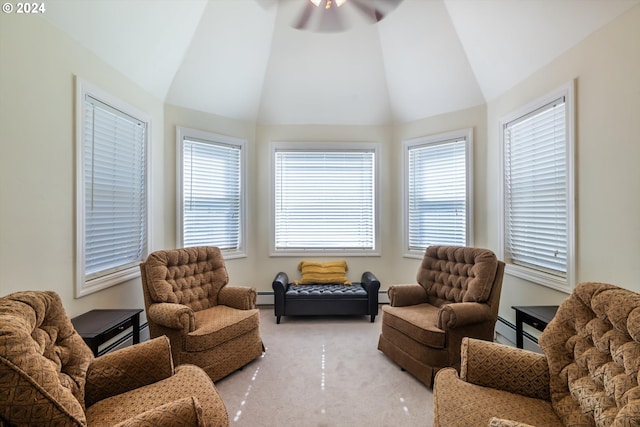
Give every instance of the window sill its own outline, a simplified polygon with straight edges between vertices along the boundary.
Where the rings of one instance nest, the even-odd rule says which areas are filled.
[[[544,286],[569,294],[571,293],[572,287],[568,282],[566,278],[562,278],[554,275],[522,266],[511,264],[507,264],[505,267],[505,273],[510,275],[516,277]]]
[[[419,252],[417,251],[406,251],[403,255],[404,258],[421,259],[423,259],[425,255],[425,253],[426,247],[425,250]]]
[[[79,283],[76,292],[76,299],[127,281],[140,277],[140,270],[138,265],[135,265],[123,270],[103,276]]]
[[[272,257],[290,257],[313,256],[351,257],[377,257],[381,256],[380,251],[360,251],[346,250],[342,251],[338,250],[315,250],[293,249],[291,250],[271,250],[270,255]]]

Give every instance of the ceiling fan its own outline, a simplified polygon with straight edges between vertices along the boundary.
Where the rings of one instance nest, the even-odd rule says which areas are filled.
[[[349,23],[346,9],[350,8],[357,11],[361,17],[370,23],[376,23],[380,21],[399,4],[403,0],[379,0],[375,1],[369,0],[307,0],[306,4],[292,24],[292,27],[301,30],[307,30],[321,32],[338,32],[347,30],[349,27]]]
[[[360,23],[377,23],[383,19],[400,4],[403,0],[255,0],[267,9],[279,3],[285,3],[292,7],[291,26],[299,30],[318,32],[343,32]]]

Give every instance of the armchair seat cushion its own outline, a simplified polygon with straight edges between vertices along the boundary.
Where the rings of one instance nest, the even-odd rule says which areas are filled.
[[[196,329],[192,332],[188,333],[185,338],[185,350],[195,352],[204,351],[216,347],[259,328],[259,312],[257,309],[241,310],[222,305],[218,305],[194,313],[196,321]]]
[[[562,422],[555,414],[551,401],[524,396],[506,391],[477,385],[460,379],[456,371],[450,367],[439,371],[437,375],[438,386],[435,390],[434,397],[434,414],[436,426],[487,426],[492,417],[504,418],[512,421],[517,421],[536,426],[555,427],[563,426]],[[464,411],[460,410],[460,400],[464,400]]]
[[[383,315],[385,319],[385,325],[390,327],[404,334],[423,345],[434,348],[445,348],[446,344],[446,335],[444,331],[437,327],[438,312],[439,308],[426,303],[402,307],[387,306],[383,306]]]
[[[88,426],[111,426],[134,417],[146,411],[157,410],[162,410],[161,406],[183,398],[196,397],[198,405],[202,408],[202,413],[206,415],[205,426],[226,426],[228,421],[226,412],[218,393],[208,375],[201,369],[193,365],[181,365],[175,368],[175,374],[164,380],[111,397],[101,400],[87,409],[86,414]],[[163,417],[165,421],[180,415],[167,410]]]

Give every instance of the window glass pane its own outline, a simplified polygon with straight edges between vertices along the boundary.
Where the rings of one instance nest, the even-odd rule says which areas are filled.
[[[467,170],[466,157],[467,143],[465,139],[426,144],[409,147],[408,158],[408,250],[422,251],[431,245],[451,245],[464,246],[467,242]]]
[[[375,154],[373,150],[342,150],[330,151],[275,150],[275,249],[342,249],[375,250]]]
[[[186,138],[183,141],[183,170],[182,189],[183,199],[182,203],[183,213],[183,243],[184,247],[195,246],[216,246],[223,250],[239,250],[241,245],[242,192],[241,187],[241,146]]]
[[[137,265],[144,258],[147,244],[146,167],[145,160],[146,124],[87,95],[84,102],[85,118],[83,129],[84,175],[84,223],[85,279],[87,280]]]
[[[505,184],[506,202],[505,223],[506,227],[505,240],[505,248],[512,263],[531,267],[564,277],[567,270],[567,190],[568,186],[567,169],[567,147],[565,102],[564,97],[506,125],[504,129],[505,153]]]

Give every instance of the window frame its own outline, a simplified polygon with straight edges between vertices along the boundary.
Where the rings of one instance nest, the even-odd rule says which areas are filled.
[[[145,124],[144,157],[145,169],[144,177],[146,213],[145,243],[141,256],[141,262],[145,259],[152,245],[150,229],[152,229],[151,202],[151,160],[152,120],[150,115],[75,75],[76,105],[75,147],[76,151],[76,263],[75,297],[79,298],[127,281],[140,277],[139,265],[132,265],[127,268],[103,274],[94,278],[87,279],[85,269],[86,265],[85,248],[86,227],[85,216],[85,183],[84,144],[85,100],[88,96]]]
[[[184,139],[188,138],[215,145],[225,145],[238,147],[240,151],[240,227],[239,231],[240,239],[238,247],[236,250],[221,249],[224,259],[230,259],[243,258],[247,257],[246,248],[247,243],[246,232],[247,225],[246,221],[247,203],[247,181],[246,177],[247,171],[247,141],[243,139],[201,130],[184,127],[176,127],[176,205],[176,239],[178,247],[184,247],[183,207],[184,201],[183,187]]]
[[[502,117],[499,121],[499,203],[499,256],[506,262],[505,273],[538,284],[567,293],[571,292],[575,286],[576,256],[575,233],[576,216],[575,199],[575,81],[573,80],[556,89]],[[561,97],[565,99],[566,170],[567,176],[566,201],[567,253],[565,278],[543,271],[543,266],[538,269],[512,263],[507,252],[507,245],[505,240],[508,234],[506,217],[507,199],[505,168],[505,129],[507,125],[548,105]]]
[[[410,199],[409,189],[410,187],[410,168],[409,157],[410,151],[416,147],[440,145],[465,139],[466,187],[466,227],[465,246],[473,246],[474,242],[474,175],[473,160],[474,156],[473,149],[473,128],[468,128],[459,130],[410,139],[403,142],[403,201],[402,205],[403,213],[403,257],[421,259],[424,255],[425,248],[421,250],[410,248],[410,223],[409,219],[410,211],[409,207]]]
[[[380,256],[380,211],[379,207],[380,181],[380,144],[369,142],[271,142],[270,147],[270,221],[269,234],[270,256],[276,257],[281,256]],[[370,151],[374,153],[373,170],[374,174],[373,181],[374,190],[373,199],[373,248],[364,250],[327,248],[323,249],[314,248],[304,249],[276,249],[276,234],[275,223],[276,219],[275,208],[276,182],[275,157],[277,152],[282,150],[297,151],[325,151],[329,152],[350,151]]]

